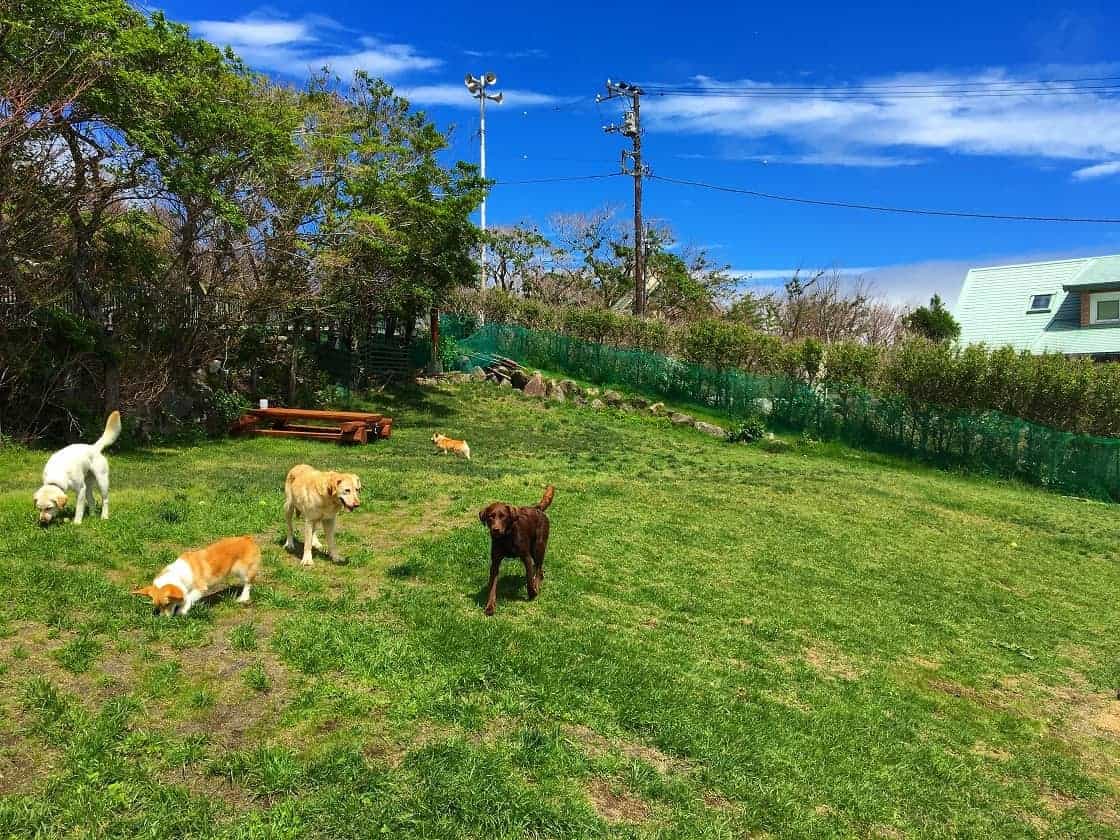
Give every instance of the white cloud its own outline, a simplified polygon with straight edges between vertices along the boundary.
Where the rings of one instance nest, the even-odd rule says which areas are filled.
[[[192,28],[203,37],[220,45],[263,46],[273,46],[315,40],[308,25],[304,22],[296,21],[254,19],[250,17],[234,21],[202,20],[193,22]]]
[[[361,37],[356,44],[341,44],[337,42],[338,35],[344,32],[336,22],[327,17],[311,15],[298,20],[290,20],[259,12],[234,20],[202,20],[191,23],[192,29],[203,37],[222,46],[229,46],[251,66],[299,78],[325,67],[344,77],[352,75],[356,70],[364,70],[374,76],[390,79],[404,74],[434,69],[442,65],[442,60],[422,54],[409,44],[391,43],[369,37]]]
[[[739,280],[741,284],[757,283],[761,285],[778,285],[797,274],[802,278],[809,278],[816,274],[818,270],[786,268],[788,269],[734,269],[728,272],[729,275]],[[874,267],[863,267],[833,268],[824,269],[826,275],[835,274],[843,278],[858,277],[878,269]]]
[[[1086,180],[1120,174],[1120,161],[1112,161],[1104,163],[1098,164],[1086,167],[1076,170],[1072,173],[1072,177],[1077,180]]]
[[[312,14],[296,20],[279,17],[270,12],[260,11],[235,20],[199,20],[190,24],[195,33],[222,46],[229,46],[252,67],[295,78],[302,78],[325,67],[342,78],[348,78],[359,70],[393,82],[399,93],[420,105],[471,108],[478,106],[460,83],[401,83],[414,75],[435,70],[443,66],[444,60],[424,54],[413,45],[389,42],[371,37],[361,37],[354,41],[352,34],[333,19]],[[516,89],[503,89],[506,104],[524,108],[553,104],[561,100],[550,94]],[[544,52],[528,48],[505,57],[542,57]]]
[[[428,106],[437,105],[477,109],[479,104],[468,92],[462,83],[456,84],[437,84],[400,87],[397,92],[414,103]],[[502,89],[503,103],[499,106],[526,107],[555,104],[560,98],[548,94],[516,89]]]
[[[1030,81],[997,68],[970,74],[913,73],[869,80],[843,88],[845,96],[800,93],[793,95],[772,84],[750,80],[722,82],[703,76],[694,80],[708,95],[651,97],[647,108],[650,129],[666,132],[708,134],[745,140],[780,138],[801,151],[792,157],[799,162],[865,166],[891,165],[889,161],[912,162],[914,151],[924,151],[1096,161],[1120,157],[1120,99],[1094,92],[1068,93],[1059,85],[1049,85],[1049,95],[965,96],[941,86],[997,86]],[[920,96],[906,95],[896,89],[901,85],[919,86],[934,93]],[[734,95],[744,90],[765,92],[756,98]]]

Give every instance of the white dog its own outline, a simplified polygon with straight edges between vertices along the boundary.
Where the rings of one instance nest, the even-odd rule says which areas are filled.
[[[53,454],[44,467],[41,487],[34,493],[34,501],[39,513],[39,525],[46,526],[61,513],[68,501],[68,493],[76,493],[74,524],[82,523],[87,504],[93,509],[95,481],[102,497],[101,519],[109,519],[109,464],[101,452],[117,440],[121,431],[120,412],[114,411],[109,416],[102,436],[93,444],[72,444]]]

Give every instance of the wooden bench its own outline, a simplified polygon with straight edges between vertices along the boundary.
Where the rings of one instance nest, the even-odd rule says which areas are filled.
[[[251,409],[231,426],[231,435],[249,434],[276,437],[290,437],[329,441],[345,444],[367,443],[370,439],[387,438],[391,436],[393,418],[374,413],[346,411],[328,411],[287,408]]]

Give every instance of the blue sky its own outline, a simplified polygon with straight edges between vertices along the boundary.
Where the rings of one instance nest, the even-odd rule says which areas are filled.
[[[764,97],[647,95],[643,100],[646,160],[655,174],[769,192],[859,203],[1052,216],[1120,216],[1120,94],[1111,91],[961,98],[959,90],[1017,90],[1015,82],[1119,76],[1120,13],[1105,1],[1064,4],[1026,1],[893,4],[814,2],[779,4],[622,4],[567,2],[538,12],[520,4],[368,4],[199,0],[166,4],[163,11],[212,41],[233,46],[255,68],[294,82],[325,62],[345,76],[358,66],[389,80],[443,127],[453,126],[453,155],[477,160],[477,105],[463,87],[463,74],[494,70],[507,102],[487,110],[488,176],[509,181],[615,172],[623,140],[600,129],[620,116],[618,104],[593,101],[608,77],[646,85],[702,89],[711,94],[764,90]],[[781,203],[655,181],[646,183],[646,215],[670,223],[681,241],[710,248],[712,256],[763,286],[793,268],[834,268],[863,274],[894,300],[915,301],[937,291],[952,301],[968,265],[1120,252],[1120,225],[1018,223],[892,215]],[[487,206],[491,225],[529,220],[544,225],[551,214],[614,207],[628,219],[632,187],[628,178],[595,181],[497,186]],[[852,97],[780,92],[791,87],[842,89]],[[898,90],[934,92],[921,97],[897,96]]]

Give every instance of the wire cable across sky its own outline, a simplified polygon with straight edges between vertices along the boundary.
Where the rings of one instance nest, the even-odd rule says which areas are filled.
[[[867,204],[854,202],[818,199],[777,194],[680,178],[652,174],[647,176],[652,180],[753,197],[763,199],[791,203],[886,213],[1005,221],[1101,224],[1120,224],[1120,218],[1039,216],[922,208],[912,208]]]

